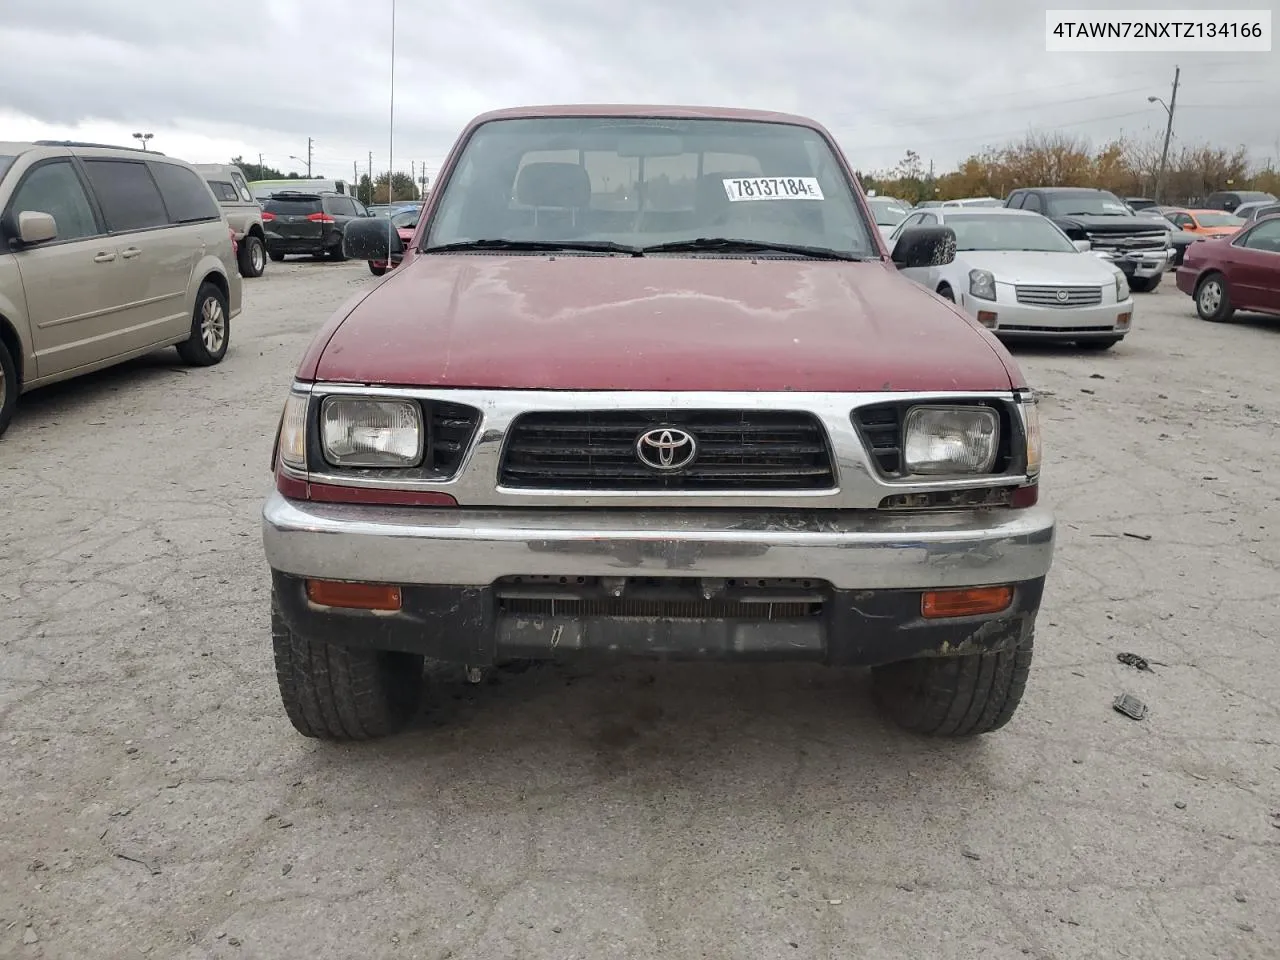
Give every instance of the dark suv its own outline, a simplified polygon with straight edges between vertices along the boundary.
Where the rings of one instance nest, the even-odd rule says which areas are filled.
[[[1262,191],[1246,191],[1222,191],[1211,194],[1204,202],[1204,208],[1233,212],[1242,204],[1254,202],[1274,202],[1278,199],[1272,194]]]
[[[1173,256],[1168,229],[1148,218],[1136,215],[1125,202],[1110,192],[1091,188],[1041,187],[1015,190],[1006,198],[1005,207],[1032,210],[1049,218],[1074,241],[1089,241],[1091,252],[1123,271],[1133,292],[1152,292],[1158,285]]]
[[[278,192],[264,202],[262,217],[268,254],[273,261],[281,261],[288,254],[303,254],[343,259],[342,244],[346,224],[352,220],[370,216],[364,206],[348,195],[332,193]]]

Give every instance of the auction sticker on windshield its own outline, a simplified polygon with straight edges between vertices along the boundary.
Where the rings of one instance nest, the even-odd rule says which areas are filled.
[[[819,181],[813,177],[753,177],[747,178],[724,179],[723,183],[728,199],[732,202],[766,200],[824,200]]]

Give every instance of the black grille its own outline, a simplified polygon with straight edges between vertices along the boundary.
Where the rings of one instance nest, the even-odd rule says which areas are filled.
[[[1093,250],[1116,252],[1132,252],[1147,253],[1162,250],[1168,246],[1168,232],[1163,229],[1139,229],[1131,232],[1086,231],[1086,236]]]
[[[500,483],[506,487],[546,489],[699,491],[736,490],[804,490],[832,488],[835,477],[825,431],[816,417],[808,413],[722,410],[652,410],[634,411],[537,412],[523,415],[512,424],[500,471]],[[695,460],[682,470],[664,473],[644,465],[637,456],[636,443],[641,434],[658,427],[676,427],[694,436],[698,450]]]
[[[457,471],[474,435],[479,417],[478,411],[473,408],[451,403],[428,401],[429,430],[431,439],[432,459],[431,467],[450,476]]]
[[[907,412],[911,407],[920,405],[919,401],[901,401],[859,408],[853,412],[853,418],[867,449],[882,473],[888,476],[899,476],[903,475],[902,458],[902,427]],[[1014,430],[1013,415],[1005,403],[985,404],[996,410],[1000,424],[999,445],[996,460],[991,472],[995,474],[1003,473],[1011,468],[1013,461],[1013,442]],[[943,399],[930,402],[926,405],[960,406],[973,405],[973,401],[950,401]]]

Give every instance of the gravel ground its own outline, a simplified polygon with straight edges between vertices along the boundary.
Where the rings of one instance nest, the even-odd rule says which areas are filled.
[[[257,527],[275,424],[293,368],[315,327],[370,277],[362,264],[287,263],[246,284],[246,304],[225,363],[209,370],[185,370],[170,352],[27,396],[0,450],[0,823],[0,957],[56,958],[670,958],[1276,958],[1280,929],[1280,671],[1276,662],[1280,393],[1280,321],[1206,325],[1170,283],[1139,301],[1135,334],[1107,355],[1046,348],[1019,352],[1032,383],[1045,391],[1046,494],[1062,522],[1027,697],[1010,727],[973,743],[927,742],[896,732],[871,709],[865,674],[802,666],[638,665],[596,670],[537,669],[480,687],[442,686],[416,730],[386,742],[341,748],[296,736],[279,707],[269,648],[268,579]],[[1138,723],[1111,710],[1122,690],[1143,698],[1151,713]],[[1116,662],[1120,651],[1146,656],[1150,672]]]

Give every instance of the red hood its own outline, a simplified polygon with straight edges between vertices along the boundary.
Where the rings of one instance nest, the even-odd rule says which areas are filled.
[[[410,257],[345,316],[335,316],[316,341],[298,373],[302,379],[404,385],[518,389],[735,391],[1004,390],[1023,383],[1014,363],[990,334],[882,262],[556,256],[427,255]]]

